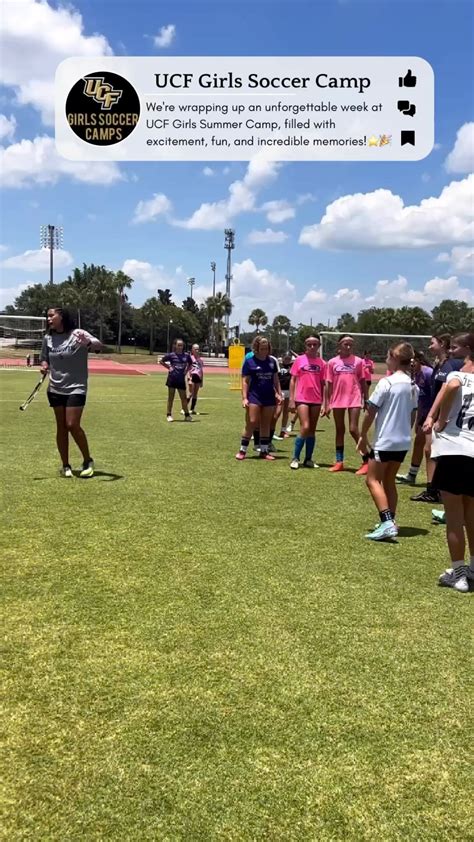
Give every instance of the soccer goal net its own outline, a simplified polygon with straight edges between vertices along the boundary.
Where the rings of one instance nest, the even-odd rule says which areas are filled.
[[[430,335],[409,335],[386,333],[388,334],[375,334],[350,332],[322,331],[321,336],[321,356],[327,361],[338,354],[338,343],[343,336],[351,336],[354,340],[354,353],[361,357],[367,354],[375,363],[384,364],[388,350],[394,345],[400,342],[409,342],[416,351],[427,353],[431,337]]]
[[[40,349],[43,337],[46,331],[46,321],[45,317],[24,316],[0,315],[0,350],[5,350],[10,351],[14,349],[25,351]]]

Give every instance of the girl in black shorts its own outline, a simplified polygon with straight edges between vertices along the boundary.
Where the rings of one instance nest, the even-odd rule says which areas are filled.
[[[61,474],[70,479],[73,475],[69,460],[69,433],[80,449],[83,459],[83,465],[80,474],[82,478],[92,477],[94,472],[94,464],[92,460],[86,435],[81,426],[81,419],[87,396],[88,370],[88,349],[100,350],[101,342],[86,331],[76,329],[72,317],[68,311],[62,308],[49,308],[47,314],[49,330],[43,341],[41,353],[41,371],[45,374],[49,373],[48,401],[55,413],[57,446],[62,462]]]
[[[169,371],[166,383],[168,388],[167,417],[167,422],[173,422],[172,409],[176,390],[178,390],[186,422],[192,420],[188,407],[186,389],[186,377],[192,365],[192,360],[190,354],[184,352],[184,341],[178,338],[173,344],[171,353],[166,354],[161,358],[160,363]]]
[[[439,584],[463,592],[469,592],[469,579],[474,580],[474,333],[456,335],[452,341],[452,352],[457,358],[463,350],[467,354],[464,365],[460,371],[452,371],[447,375],[446,384],[439,408],[439,414],[433,428],[433,437],[431,453],[436,465],[433,478],[433,487],[440,492],[445,509],[447,538],[452,566],[439,577]],[[466,536],[469,547],[470,558],[469,565],[465,562]]]

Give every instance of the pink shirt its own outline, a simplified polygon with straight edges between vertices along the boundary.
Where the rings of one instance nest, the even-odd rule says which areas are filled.
[[[292,366],[291,371],[291,375],[296,378],[296,385],[295,400],[300,403],[317,404],[322,404],[324,391],[324,383],[326,379],[326,363],[320,357],[312,358],[304,354],[297,357]]]
[[[363,359],[364,371],[364,379],[367,381],[371,381],[374,370],[374,362],[368,357]]]
[[[330,408],[333,409],[360,408],[362,404],[362,394],[360,381],[364,379],[364,365],[363,360],[359,357],[353,355],[346,358],[342,358],[338,356],[330,360],[327,366],[327,381],[333,384]]]

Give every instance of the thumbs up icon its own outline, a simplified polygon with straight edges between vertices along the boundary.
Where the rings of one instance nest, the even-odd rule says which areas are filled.
[[[399,87],[415,87],[417,82],[417,77],[413,75],[410,68],[404,77],[399,77]]]

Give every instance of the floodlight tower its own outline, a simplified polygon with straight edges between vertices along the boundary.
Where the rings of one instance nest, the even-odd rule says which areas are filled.
[[[48,248],[50,251],[50,284],[53,284],[53,254],[54,250],[63,249],[63,227],[48,224],[40,226],[40,243],[42,248]]]
[[[229,228],[224,230],[225,238],[224,248],[227,250],[227,269],[225,278],[226,280],[226,295],[230,301],[232,273],[231,274],[232,264],[231,253],[235,246],[235,231]],[[226,345],[228,345],[229,325],[230,314],[226,314],[225,318],[226,338]]]
[[[193,288],[196,282],[196,281],[195,277],[189,277],[187,280],[187,284],[189,285],[191,292],[190,291],[190,296],[191,300],[195,300],[193,298]]]

